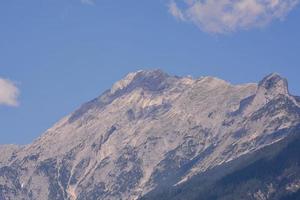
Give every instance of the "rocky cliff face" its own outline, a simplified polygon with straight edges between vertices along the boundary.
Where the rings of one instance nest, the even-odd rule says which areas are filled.
[[[225,81],[212,77],[202,77],[198,79],[170,76],[159,70],[139,71],[128,75],[122,80],[116,83],[99,97],[81,106],[78,110],[62,119],[39,138],[31,144],[23,147],[0,147],[0,199],[68,199],[72,200],[97,199],[137,199],[153,189],[167,185],[177,185],[185,182],[196,175],[250,153],[281,140],[287,136],[288,132],[280,130],[295,126],[300,122],[299,98],[289,95],[287,81],[276,74],[269,75],[258,84],[232,85]]]

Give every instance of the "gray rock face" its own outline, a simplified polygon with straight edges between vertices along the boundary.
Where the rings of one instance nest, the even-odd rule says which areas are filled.
[[[287,136],[285,132],[279,131],[298,124],[300,120],[299,98],[289,95],[287,81],[276,74],[269,75],[258,84],[232,85],[225,81],[212,77],[203,77],[196,79],[188,77],[176,77],[170,76],[159,70],[131,73],[97,98],[83,105],[76,111],[65,117],[30,145],[12,150],[5,148],[0,148],[0,152],[9,152],[0,155],[0,199],[68,199],[72,200],[99,199],[107,200],[120,199],[137,199],[155,188],[168,184],[176,185],[185,182],[195,175],[281,140]]]

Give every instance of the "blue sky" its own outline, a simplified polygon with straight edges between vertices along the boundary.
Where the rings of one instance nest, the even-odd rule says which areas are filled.
[[[208,75],[216,76],[234,83],[257,82],[270,72],[277,72],[289,79],[291,93],[300,95],[300,38],[300,8],[297,4],[298,0],[266,0],[272,2],[277,2],[277,6],[253,4],[254,0],[241,0],[247,3],[242,5],[226,5],[227,0],[221,0],[225,5],[216,5],[219,3],[206,4],[196,0],[189,4],[180,1],[156,0],[130,0],[126,1],[100,0],[95,1],[79,0],[1,0],[0,5],[0,87],[8,89],[1,101],[1,90],[0,94],[0,144],[14,143],[23,144],[29,143],[63,116],[71,112],[83,103],[99,95],[106,89],[129,72],[143,69],[160,68],[171,74],[199,76]],[[212,10],[223,6],[231,6],[230,11]],[[8,88],[5,84],[13,87]]]

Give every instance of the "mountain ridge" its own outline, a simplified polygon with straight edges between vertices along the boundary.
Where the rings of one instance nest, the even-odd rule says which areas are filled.
[[[279,130],[294,126],[300,122],[299,104],[297,98],[289,94],[287,80],[276,74],[271,74],[257,84],[251,84],[233,85],[220,79],[212,77],[203,77],[197,78],[171,76],[159,70],[148,70],[131,73],[93,100],[84,104],[74,112],[66,116],[31,144],[10,152],[4,163],[0,168],[3,172],[0,176],[3,180],[0,184],[0,195],[5,199],[98,199],[137,199],[154,189],[165,184],[182,184],[198,174],[284,139],[289,134],[285,132],[278,134]],[[18,179],[11,179],[14,175]]]

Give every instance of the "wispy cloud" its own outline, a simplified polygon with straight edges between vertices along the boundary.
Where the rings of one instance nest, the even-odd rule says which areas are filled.
[[[95,5],[95,1],[93,0],[81,0],[81,3],[89,5]]]
[[[233,32],[238,30],[249,29],[255,27],[265,26],[274,20],[278,19],[282,20],[299,2],[299,0],[176,0],[178,1],[172,0],[169,4],[169,12],[176,18],[183,21],[189,21],[195,24],[203,31],[213,33],[224,33]]]
[[[13,106],[18,106],[19,104],[18,99],[19,93],[20,93],[18,88],[16,86],[12,81],[6,79],[0,78],[0,105]]]
[[[172,1],[171,3],[170,1],[169,7],[169,11],[171,14],[172,15],[176,18],[180,20],[184,21],[185,19],[184,15],[180,8],[179,8],[175,2],[176,1]]]

